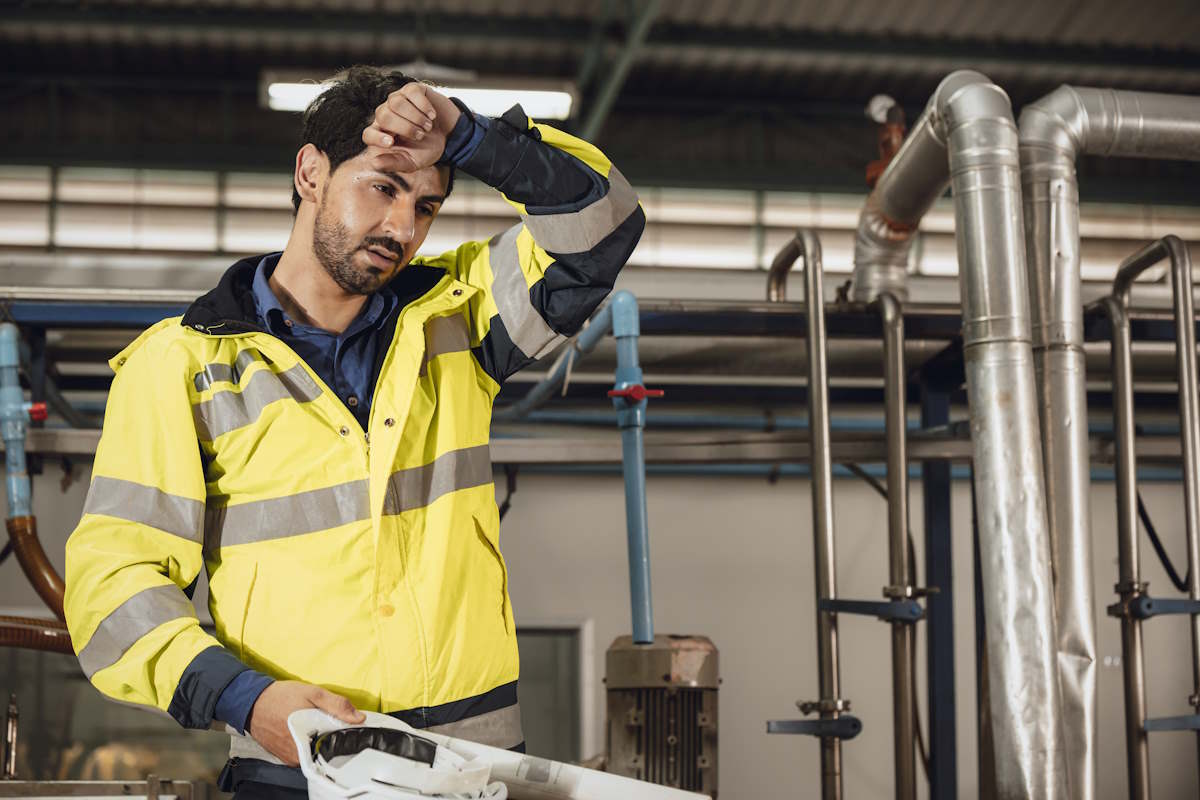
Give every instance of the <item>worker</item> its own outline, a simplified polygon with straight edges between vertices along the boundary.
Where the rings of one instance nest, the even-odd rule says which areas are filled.
[[[95,686],[113,700],[159,709],[187,728],[221,728],[232,734],[231,754],[218,783],[240,799],[304,797],[306,787],[285,721],[292,711],[316,706],[349,724],[361,721],[360,709],[388,713],[416,727],[519,751],[524,746],[517,695],[518,653],[488,447],[492,405],[504,380],[574,335],[607,295],[641,235],[645,219],[632,188],[596,147],[529,119],[519,106],[491,119],[398,72],[355,66],[305,110],[293,177],[294,224],[284,251],[239,260],[181,316],[154,324],[109,363],[115,372],[83,516],[66,545],[66,618],[81,668]],[[522,221],[488,241],[471,241],[438,257],[414,257],[452,189],[456,169],[500,190]],[[201,628],[190,599],[201,569],[207,570],[214,633]]]

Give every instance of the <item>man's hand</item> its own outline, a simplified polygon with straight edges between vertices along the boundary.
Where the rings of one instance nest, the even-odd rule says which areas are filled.
[[[298,766],[299,762],[295,742],[287,726],[287,718],[293,711],[310,708],[318,708],[347,723],[356,724],[363,722],[366,717],[345,698],[316,686],[297,681],[276,681],[266,688],[259,696],[251,710],[249,733],[254,740],[289,766]]]
[[[444,152],[446,138],[453,129],[462,112],[447,98],[428,85],[418,82],[413,82],[390,94],[386,101],[377,107],[372,124],[363,130],[362,139],[366,145],[385,149],[400,172],[413,172],[435,164]]]

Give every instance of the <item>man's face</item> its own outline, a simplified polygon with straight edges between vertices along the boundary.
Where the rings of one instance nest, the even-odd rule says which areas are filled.
[[[313,230],[313,251],[325,270],[344,291],[353,294],[369,294],[378,290],[408,264],[424,240],[444,198],[448,169],[431,166],[411,174],[395,171],[395,163],[384,150],[370,146],[364,152],[340,165],[328,179],[318,207]]]

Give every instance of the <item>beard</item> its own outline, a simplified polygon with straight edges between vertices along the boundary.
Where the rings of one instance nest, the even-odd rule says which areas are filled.
[[[327,273],[342,290],[350,294],[368,295],[377,291],[392,278],[403,265],[398,264],[388,272],[372,266],[361,267],[354,263],[354,256],[361,249],[377,244],[403,257],[405,249],[402,245],[386,237],[371,237],[357,244],[352,244],[350,231],[339,221],[330,215],[323,197],[314,223],[313,236],[313,253]]]

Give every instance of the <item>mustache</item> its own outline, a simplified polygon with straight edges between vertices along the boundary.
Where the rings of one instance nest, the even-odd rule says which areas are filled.
[[[374,247],[382,248],[392,253],[398,261],[403,258],[406,254],[405,246],[401,243],[388,237],[366,237],[359,246],[363,249]]]

